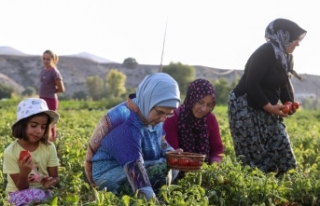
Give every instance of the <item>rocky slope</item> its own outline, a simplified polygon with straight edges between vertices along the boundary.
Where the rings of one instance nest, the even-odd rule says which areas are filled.
[[[59,61],[58,68],[63,76],[66,89],[65,95],[70,96],[79,91],[86,91],[85,83],[87,77],[95,75],[105,78],[110,69],[117,69],[122,72],[127,76],[126,86],[129,88],[136,88],[136,87],[146,75],[157,72],[159,69],[159,65],[139,65],[135,69],[125,68],[122,64],[116,63],[98,63],[88,59],[69,56],[61,56]],[[12,86],[19,92],[30,85],[38,90],[39,80],[38,76],[42,67],[41,57],[28,55],[19,56],[13,55],[0,55],[0,76],[0,82]],[[205,67],[203,66],[195,66],[197,78],[205,78],[210,80],[214,80],[220,78],[225,78],[230,82],[244,74],[242,70],[229,70]],[[306,80],[302,82],[294,78],[293,82],[295,89],[297,95],[307,96],[312,94],[316,95],[320,94],[320,76],[305,74],[307,75],[302,75]]]

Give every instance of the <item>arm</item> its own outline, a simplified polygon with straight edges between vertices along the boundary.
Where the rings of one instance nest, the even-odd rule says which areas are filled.
[[[50,155],[48,161],[47,169],[48,173],[48,176],[46,176],[42,177],[41,182],[41,183],[45,189],[49,189],[55,186],[57,186],[59,185],[58,168],[59,163],[55,146],[53,143],[49,143],[52,145],[49,145],[47,149]]]
[[[247,76],[245,84],[246,84],[246,88],[249,93],[255,100],[264,110],[272,114],[283,117],[288,116],[280,111],[284,106],[280,105],[272,105],[264,94],[263,89],[262,91],[261,83],[268,71],[270,66],[270,62],[276,61],[275,60],[274,54],[269,44],[265,44],[255,51],[250,58],[246,66],[246,70]]]
[[[61,93],[65,92],[65,88],[62,80],[60,79],[56,79],[55,82],[57,91],[56,89],[56,93]]]
[[[20,172],[15,174],[10,174],[10,176],[18,189],[21,190],[27,189],[29,188],[29,184],[28,177],[33,167],[33,165],[32,158],[25,159],[28,157],[24,157],[20,162],[18,159],[18,164]]]
[[[214,114],[211,113],[208,117],[207,122],[207,127],[209,132],[210,150],[210,164],[221,161],[222,157],[221,154],[223,154],[224,150],[224,146],[223,146],[220,134],[219,127],[217,120]]]
[[[175,149],[177,149],[179,148],[178,131],[177,125],[178,119],[178,115],[176,111],[174,111],[174,116],[170,118],[167,118],[164,123],[163,128],[166,134],[165,138],[168,143]]]
[[[141,145],[142,141],[141,131],[133,125],[129,124],[124,124],[113,130],[107,137],[102,140],[101,145],[118,163],[118,164],[122,166],[129,182],[134,193],[138,191],[139,194],[146,197],[148,200],[155,196],[153,189],[152,189],[148,175],[144,166],[144,162]]]
[[[43,177],[41,181],[41,183],[45,189],[49,189],[55,186],[58,186],[59,185],[58,168],[59,167],[49,167],[47,168],[48,172],[48,176]]]

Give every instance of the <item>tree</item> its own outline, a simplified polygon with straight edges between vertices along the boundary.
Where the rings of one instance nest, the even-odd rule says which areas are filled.
[[[0,99],[5,98],[11,98],[12,95],[14,91],[13,88],[11,88],[5,85],[0,83]]]
[[[214,83],[211,83],[214,85],[216,92],[216,104],[221,105],[226,105],[227,103],[230,91],[236,86],[239,80],[237,77],[233,82],[229,83],[225,78],[219,78],[221,79],[217,79]]]
[[[163,67],[163,72],[168,74],[172,76],[178,83],[179,84],[180,92],[183,94],[185,94],[187,90],[188,84],[191,82],[195,79],[195,69],[193,66],[185,65],[181,64],[180,62],[176,63],[177,64],[171,62],[170,65]]]
[[[34,87],[30,86],[26,88],[22,93],[22,95],[27,96],[31,96],[36,94],[36,89]]]
[[[87,78],[86,83],[87,90],[90,97],[92,97],[93,100],[98,100],[100,99],[104,89],[104,84],[103,79],[96,75],[97,76],[91,76]]]
[[[87,95],[85,91],[79,91],[77,92],[76,92],[73,94],[73,98],[76,99],[81,100],[85,100],[87,97]]]
[[[137,63],[136,59],[129,57],[130,58],[126,58],[123,63],[123,65],[127,68],[134,68],[138,65],[138,61]]]
[[[121,96],[121,95],[126,93],[125,82],[126,84],[126,75],[119,71],[115,69],[111,69],[108,73],[106,77],[106,82],[107,92],[110,96],[117,97]]]

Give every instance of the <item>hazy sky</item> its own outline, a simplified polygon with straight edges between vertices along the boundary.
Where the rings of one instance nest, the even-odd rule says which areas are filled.
[[[127,0],[49,0],[0,0],[0,46],[10,46],[25,53],[41,55],[44,50],[51,49],[59,55],[63,55],[87,52],[121,63],[128,57],[133,57],[141,64],[160,64],[161,54],[166,23],[167,21],[167,31],[163,61],[163,65],[178,61],[184,64],[199,65],[227,69],[243,69],[248,58],[255,49],[265,42],[264,33],[266,26],[273,20],[277,18],[286,18],[294,21],[309,32],[294,53],[295,59],[295,70],[301,73],[316,74],[320,75],[320,62],[319,58],[320,38],[320,11],[317,1],[307,0],[231,0],[211,1],[197,0],[192,1],[184,0]]]

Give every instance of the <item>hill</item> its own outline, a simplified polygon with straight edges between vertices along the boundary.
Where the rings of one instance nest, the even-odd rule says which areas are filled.
[[[79,91],[86,91],[86,87],[85,84],[87,77],[97,75],[104,78],[111,69],[117,69],[125,74],[127,77],[126,87],[135,89],[145,76],[152,73],[158,72],[160,66],[156,65],[139,65],[135,68],[127,68],[118,63],[101,63],[85,58],[70,56],[61,56],[59,60],[58,67],[63,76],[66,89],[65,95],[70,96]],[[0,55],[0,73],[11,79],[14,82],[24,88],[31,86],[38,89],[39,84],[39,80],[38,76],[42,68],[41,56],[30,56],[4,55]],[[231,82],[242,76],[244,70],[239,70],[221,69],[195,65],[197,78],[205,78],[209,80],[215,80],[220,78],[224,78]],[[305,81],[301,82],[293,77],[293,82],[297,97],[305,97],[310,96],[314,98],[319,95],[320,90],[320,76],[304,74]]]

